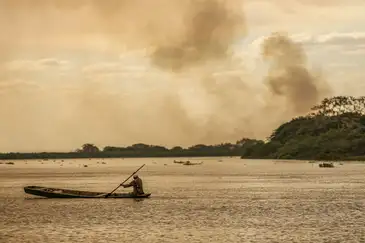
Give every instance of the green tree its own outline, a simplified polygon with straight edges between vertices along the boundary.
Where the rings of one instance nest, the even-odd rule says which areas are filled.
[[[78,149],[77,152],[84,153],[93,153],[100,152],[99,148],[93,144],[89,143],[85,143],[87,144],[82,145],[81,149]]]

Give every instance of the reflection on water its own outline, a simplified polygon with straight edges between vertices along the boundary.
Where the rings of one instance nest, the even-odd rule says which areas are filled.
[[[342,165],[327,169],[305,162],[250,161],[233,158],[206,158],[201,166],[186,166],[172,163],[174,159],[154,159],[124,159],[102,160],[81,160],[49,161],[15,161],[15,165],[0,165],[0,242],[125,242],[129,241],[148,242],[296,242],[365,242],[365,165],[353,163]],[[146,190],[152,193],[151,198],[139,200],[127,199],[46,199],[33,197],[22,192],[25,185],[36,185],[83,190],[110,192],[144,162],[146,167],[139,173],[146,186]],[[79,166],[88,163],[88,167]]]

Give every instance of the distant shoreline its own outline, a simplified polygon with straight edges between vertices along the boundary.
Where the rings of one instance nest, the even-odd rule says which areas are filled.
[[[237,153],[195,153],[191,152],[175,153],[137,153],[124,153],[102,152],[89,153],[69,152],[71,153],[63,152],[65,153],[60,152],[56,153],[48,152],[44,152],[42,153],[4,153],[0,154],[0,160],[22,160],[53,159],[81,159],[96,158],[100,159],[117,158],[162,158],[195,157],[240,157],[241,155]]]
[[[365,162],[365,156],[352,157],[331,159],[299,158],[297,159],[293,158],[289,159],[271,158],[265,157],[243,157],[238,153],[202,153],[194,152],[172,153],[128,153],[106,152],[85,153],[75,152],[59,152],[55,153],[51,152],[43,152],[39,153],[0,153],[0,160],[37,160],[60,159],[111,159],[138,158],[189,158],[224,157],[239,157],[242,159],[255,160],[296,161],[294,160],[303,161],[314,162],[325,161],[331,161],[335,162],[344,161],[358,161]]]

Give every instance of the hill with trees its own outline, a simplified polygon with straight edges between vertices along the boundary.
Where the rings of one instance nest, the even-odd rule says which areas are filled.
[[[283,124],[273,131],[266,141],[244,138],[234,143],[223,143],[215,145],[209,145],[199,144],[186,148],[177,146],[170,149],[162,146],[139,143],[125,147],[120,147],[106,146],[102,150],[93,144],[88,143],[73,152],[57,153],[4,153],[0,154],[0,159],[36,159],[79,158],[115,158],[138,157],[197,157],[220,156],[242,156],[242,158],[261,159],[300,159],[323,160],[365,160],[365,97],[339,96],[324,99],[320,104],[312,108],[311,113],[305,116],[296,117],[290,121]]]
[[[242,158],[260,158],[283,159],[307,159],[330,160],[352,160],[365,158],[365,97],[356,98],[351,96],[337,96],[329,99],[325,99],[318,105],[312,108],[312,112],[306,116],[297,117],[288,122],[283,124],[273,131],[267,142],[262,144],[258,144],[248,149],[242,154]]]

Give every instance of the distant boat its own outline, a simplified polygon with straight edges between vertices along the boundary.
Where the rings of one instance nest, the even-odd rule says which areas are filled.
[[[329,163],[323,162],[325,163],[321,163],[320,162],[319,167],[324,168],[334,168],[334,167],[333,163]]]
[[[109,193],[102,192],[98,192],[82,191],[66,189],[55,188],[51,188],[38,186],[27,186],[25,187],[24,188],[24,192],[28,194],[49,198],[105,198],[105,196]],[[144,194],[140,195],[136,195],[129,193],[113,193],[108,196],[108,198],[146,198],[150,197],[151,193]]]
[[[204,163],[202,162],[198,163],[194,163],[189,161],[178,161],[174,160],[174,163],[178,164],[189,165],[201,165]]]

